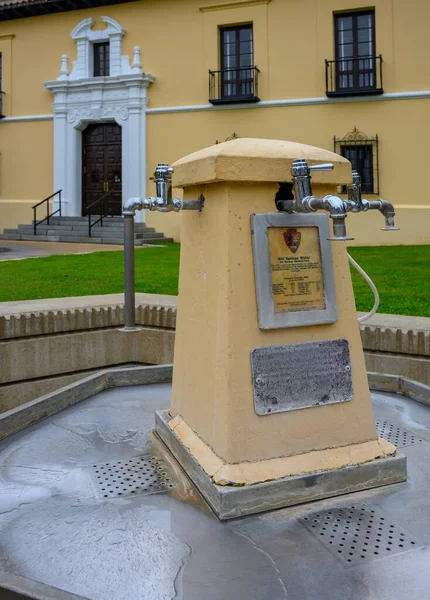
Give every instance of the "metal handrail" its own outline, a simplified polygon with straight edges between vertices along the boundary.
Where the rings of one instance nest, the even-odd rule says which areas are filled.
[[[56,192],[52,194],[32,207],[33,211],[33,221],[34,235],[37,235],[37,226],[38,226],[46,221],[49,226],[49,219],[58,213],[61,218],[61,195],[62,191],[61,189]],[[43,219],[37,222],[36,215],[36,209],[41,205],[47,202],[47,216]],[[49,200],[58,195],[59,199],[59,208],[51,214],[49,212]]]
[[[88,212],[89,236],[92,237],[92,227],[100,223],[101,228],[103,225],[103,219],[108,216],[113,217],[114,213],[113,198],[118,192],[114,190],[110,190],[86,207],[89,212],[89,209],[97,204],[100,208],[100,216],[95,222],[91,222],[92,213]],[[104,203],[107,198],[110,198],[110,200],[107,211],[103,213]]]
[[[383,83],[382,65],[383,61],[382,55],[368,55],[359,57],[341,58],[331,60],[325,59],[326,94],[357,93],[375,90],[375,92],[382,93]],[[369,78],[369,85],[356,85],[359,75],[368,76],[373,74],[373,83],[371,83]],[[340,76],[353,76],[353,86],[344,86],[340,85]],[[368,66],[364,66],[360,69],[360,61],[369,61]],[[344,68],[350,64],[352,68]]]

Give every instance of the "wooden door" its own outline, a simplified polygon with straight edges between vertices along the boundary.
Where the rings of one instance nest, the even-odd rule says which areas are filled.
[[[121,127],[115,123],[90,124],[83,132],[82,137],[83,156],[82,163],[83,164],[82,215],[93,214],[100,214],[100,208],[97,204],[90,206],[110,190],[114,193],[104,203],[106,208],[108,201],[112,198],[115,215],[121,215],[122,201],[121,191],[122,187],[122,176]]]

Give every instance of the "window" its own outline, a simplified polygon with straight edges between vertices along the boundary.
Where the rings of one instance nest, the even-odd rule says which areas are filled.
[[[335,61],[326,61],[327,89],[327,95],[345,93],[382,93],[382,56],[376,56],[375,39],[375,14],[373,10],[361,12],[335,14]]]
[[[353,170],[357,170],[361,177],[362,192],[379,194],[378,149],[378,135],[373,138],[369,138],[355,128],[349,133],[341,139],[334,137],[334,151],[343,156],[351,162]],[[345,187],[341,192],[347,192]]]
[[[253,63],[253,31],[252,24],[232,27],[225,27],[220,29],[220,71],[209,71],[210,77],[209,81],[210,87],[210,102],[214,103],[221,102],[250,102],[259,100],[257,96],[258,88],[258,70]]]
[[[93,66],[93,77],[105,76],[109,76],[110,72],[109,71],[109,42],[104,42],[102,43],[97,43],[93,44],[93,53],[94,57]]]
[[[375,19],[374,10],[363,13],[354,13],[335,16],[335,46],[337,65],[336,77],[337,81],[337,89],[358,89],[375,87]]]

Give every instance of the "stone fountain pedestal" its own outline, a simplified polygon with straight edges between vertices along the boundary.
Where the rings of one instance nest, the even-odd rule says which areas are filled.
[[[171,409],[157,414],[156,430],[221,520],[402,481],[406,478],[406,459],[398,454],[395,447],[377,436],[372,410],[345,243],[326,241],[330,234],[329,218],[324,214],[299,215],[276,212],[275,199],[280,182],[291,182],[290,170],[293,159],[303,158],[310,164],[333,162],[335,170],[313,174],[313,190],[316,195],[336,194],[337,186],[351,182],[351,165],[346,159],[326,150],[292,142],[241,138],[203,149],[176,162],[173,185],[184,189],[184,200],[205,195],[205,210],[184,212],[181,217],[181,257],[172,400]]]

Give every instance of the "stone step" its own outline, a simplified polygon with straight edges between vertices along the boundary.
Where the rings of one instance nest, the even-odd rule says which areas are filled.
[[[36,241],[59,242],[60,240],[60,236],[36,235],[38,236],[31,235],[21,234],[20,239],[23,241]]]
[[[6,233],[0,234],[0,239],[9,240],[21,240],[21,234],[17,232],[15,232],[17,233],[10,232]]]
[[[2,239],[27,239],[25,240],[31,239],[36,241],[40,238],[52,237],[59,238],[68,237],[66,238],[85,237],[89,237],[86,230],[82,231],[65,231],[49,230],[39,231],[35,237],[31,231],[5,230],[4,234],[1,235]],[[117,240],[122,240],[121,243],[123,243],[124,236],[122,231],[118,232],[108,230],[106,231],[100,230],[95,231],[93,230],[91,238],[98,238],[103,237],[104,239],[113,238]],[[141,240],[158,238],[164,238],[163,234],[158,233],[154,231],[135,232],[134,240]]]
[[[5,234],[0,234],[0,239],[19,241],[48,242],[88,243],[99,244],[114,244],[122,246],[124,242],[123,238],[107,237],[102,238],[100,237],[56,235],[27,235],[19,233],[9,233]],[[139,246],[146,244],[169,243],[173,243],[173,238],[165,238],[160,234],[156,234],[155,236],[151,237],[144,236],[140,237],[135,236],[134,245]]]
[[[50,220],[50,223],[45,222],[38,225],[38,228],[43,227],[58,227],[75,228],[88,228],[89,224],[88,220],[82,221],[58,222]],[[123,227],[123,221],[113,221],[110,219],[103,219],[103,227]],[[29,226],[33,227],[33,224],[25,223],[24,226]],[[98,219],[94,219],[90,222],[94,223]],[[95,227],[100,226],[98,222],[95,226]]]
[[[164,238],[164,234],[163,233],[152,231],[154,232],[149,232],[143,231],[145,232],[135,232],[135,236],[134,234],[135,239],[145,239]]]
[[[45,223],[36,227],[37,231],[52,230],[64,231],[77,230],[88,230],[88,222],[86,223],[76,224],[72,225],[70,224],[66,225],[50,224],[49,225]],[[117,229],[118,231],[123,230],[123,226],[117,223],[115,224],[104,224],[103,226],[110,229]],[[33,231],[33,225],[25,224],[18,225],[18,230],[23,231]],[[98,224],[93,227],[98,229],[99,225]]]
[[[72,227],[74,228],[59,226],[42,226],[37,228],[36,235],[72,235],[88,236],[89,231],[88,226],[84,227]],[[92,229],[92,235],[100,236],[101,233],[107,237],[111,236],[120,237],[124,235],[124,227],[104,227],[94,226]],[[33,227],[28,226],[17,229],[12,229],[4,230],[4,233],[13,233],[29,235],[34,235]],[[135,234],[153,234],[162,235],[152,227],[140,227],[135,229]]]
[[[86,216],[64,216],[60,217],[56,216],[50,218],[50,221],[54,222],[63,222],[66,224],[72,221],[81,222],[88,222],[88,215]],[[105,217],[107,219],[118,222],[123,222],[123,216],[118,215],[111,217]],[[92,218],[96,218],[97,215],[92,215]]]
[[[55,230],[48,230],[42,234],[47,235],[60,235],[60,237],[92,237],[114,238],[124,240],[124,230],[118,231],[103,228],[93,228],[90,236],[87,234],[89,233],[87,229],[83,230],[77,230],[63,231],[59,232]],[[163,237],[163,235],[154,231],[144,231],[135,233],[135,238],[140,239],[144,238]]]
[[[51,219],[49,224],[46,222],[39,224],[37,228],[44,227],[60,227],[73,228],[75,227],[88,228],[89,224],[88,219],[81,221],[58,222]],[[103,219],[103,227],[124,227],[123,221],[114,221],[109,218]],[[93,218],[91,222],[94,223],[98,219]],[[24,226],[33,226],[33,224],[24,224]],[[100,226],[98,222],[95,226],[95,227]]]
[[[164,244],[173,243],[175,239],[171,238],[160,237],[156,238],[146,239],[141,240],[137,240],[134,245],[139,245],[150,244],[148,245],[155,244]]]

